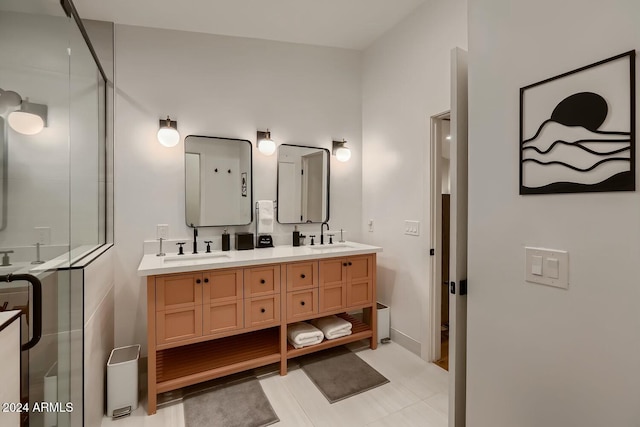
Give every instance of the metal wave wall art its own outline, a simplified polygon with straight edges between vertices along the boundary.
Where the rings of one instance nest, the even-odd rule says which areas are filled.
[[[520,195],[537,194],[627,191],[635,191],[635,51],[630,51],[593,64],[520,88]]]

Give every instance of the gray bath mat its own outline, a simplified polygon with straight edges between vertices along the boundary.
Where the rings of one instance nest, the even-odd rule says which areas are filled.
[[[255,378],[229,385],[221,386],[201,392],[186,396],[183,401],[185,422],[185,427],[260,427],[270,425],[279,421],[259,382]]]
[[[386,378],[356,355],[344,347],[338,347],[301,358],[299,362],[302,369],[327,399],[331,404],[369,390],[389,382]]]

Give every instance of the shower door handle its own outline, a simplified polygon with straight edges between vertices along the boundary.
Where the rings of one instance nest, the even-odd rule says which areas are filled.
[[[29,341],[21,346],[21,350],[24,351],[31,349],[40,341],[42,333],[42,286],[40,280],[36,277],[30,274],[9,274],[7,275],[0,275],[0,282],[27,281],[32,285],[33,293],[32,309],[29,311],[33,313],[33,336]]]

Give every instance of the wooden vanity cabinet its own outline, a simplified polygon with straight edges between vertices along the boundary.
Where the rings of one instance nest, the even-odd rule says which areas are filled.
[[[155,283],[156,295],[156,308],[155,313],[157,325],[156,330],[157,345],[169,344],[179,341],[196,338],[202,336],[202,281],[202,274],[181,274],[159,277]]]
[[[323,260],[319,261],[320,311],[322,312],[362,307],[373,303],[373,288],[375,263],[373,255],[365,255]]]
[[[372,350],[377,347],[377,333],[375,299],[375,254],[211,270],[199,272],[147,276],[148,315],[148,414],[156,413],[157,394],[227,375],[279,362],[281,376],[287,373],[287,359],[363,339],[370,339]],[[352,335],[296,350],[287,343],[287,324],[306,320],[335,314],[351,322],[353,326]],[[363,310],[363,320],[356,319],[346,312],[359,309]]]
[[[203,335],[214,335],[240,329],[244,326],[243,318],[243,271],[240,269],[229,269],[231,270],[208,271],[203,274]]]

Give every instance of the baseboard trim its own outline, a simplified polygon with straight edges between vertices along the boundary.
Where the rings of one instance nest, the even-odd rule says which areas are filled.
[[[418,356],[421,357],[421,343],[417,341],[403,333],[393,328],[390,328],[390,339]]]

